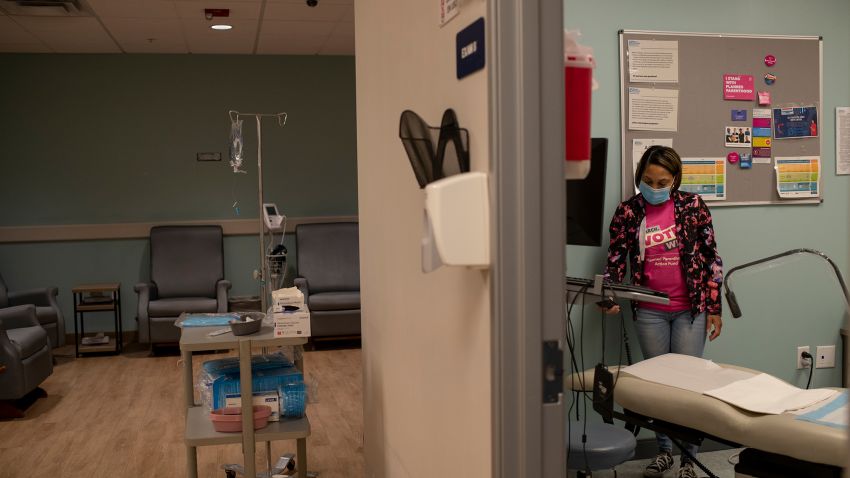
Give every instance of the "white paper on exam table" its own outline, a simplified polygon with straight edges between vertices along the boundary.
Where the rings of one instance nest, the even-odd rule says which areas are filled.
[[[835,390],[827,389],[820,389],[804,390],[793,386],[773,376],[762,373],[747,379],[738,381],[722,387],[704,392],[706,395],[714,397],[743,409],[754,412],[768,414],[780,414],[786,411],[799,409],[833,397],[839,392]]]
[[[796,419],[837,428],[848,428],[848,419],[850,418],[848,398],[848,391],[845,389],[832,399],[821,401],[814,405],[797,410],[792,411],[789,413],[796,415]]]
[[[671,353],[648,359],[622,369],[621,370],[641,379],[699,393],[725,386],[734,382],[753,377],[754,373],[735,369],[722,367],[709,360],[691,356]]]

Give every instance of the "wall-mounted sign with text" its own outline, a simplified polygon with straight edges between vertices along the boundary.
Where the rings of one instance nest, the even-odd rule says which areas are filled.
[[[457,78],[460,79],[478,70],[482,69],[485,65],[485,25],[483,16],[459,32],[456,37],[456,52]]]
[[[439,0],[440,6],[440,26],[443,26],[455,17],[456,17],[459,12],[458,0]]]

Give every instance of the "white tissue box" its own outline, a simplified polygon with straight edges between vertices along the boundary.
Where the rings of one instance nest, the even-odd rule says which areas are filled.
[[[280,417],[279,395],[277,391],[269,391],[267,392],[257,392],[253,394],[253,405],[265,405],[271,407],[271,414],[268,421],[279,421]],[[225,407],[241,407],[241,394],[225,394]]]
[[[310,326],[310,314],[308,309],[305,307],[296,311],[288,312],[276,312],[273,314],[274,324],[274,337],[310,337],[311,333]]]
[[[299,307],[304,307],[304,297],[302,292],[295,287],[290,287],[276,290],[272,292],[272,303],[274,308],[281,308],[286,305],[291,305]]]

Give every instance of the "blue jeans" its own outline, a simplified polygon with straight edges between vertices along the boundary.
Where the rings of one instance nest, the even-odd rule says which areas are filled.
[[[668,312],[639,308],[636,315],[635,327],[640,345],[645,359],[651,358],[668,353],[674,353],[702,357],[706,338],[706,316],[704,312],[694,317],[689,310],[674,312]],[[669,437],[660,433],[655,433],[659,450],[672,452],[673,444]],[[699,447],[694,444],[684,443],[685,447],[694,457],[697,453]],[[683,455],[682,462],[686,461]]]

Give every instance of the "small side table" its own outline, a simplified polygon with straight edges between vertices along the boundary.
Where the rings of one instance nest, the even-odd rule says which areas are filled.
[[[79,285],[71,289],[74,295],[74,311],[75,315],[74,326],[76,357],[83,353],[108,352],[119,354],[123,351],[123,334],[121,317],[120,283],[100,283]],[[115,340],[105,344],[98,344],[84,345],[80,343],[85,335],[84,324],[84,314],[90,312],[101,312],[104,311],[113,311]],[[84,295],[93,293],[109,293],[101,300],[92,300]],[[78,319],[79,321],[79,335],[78,332]]]

